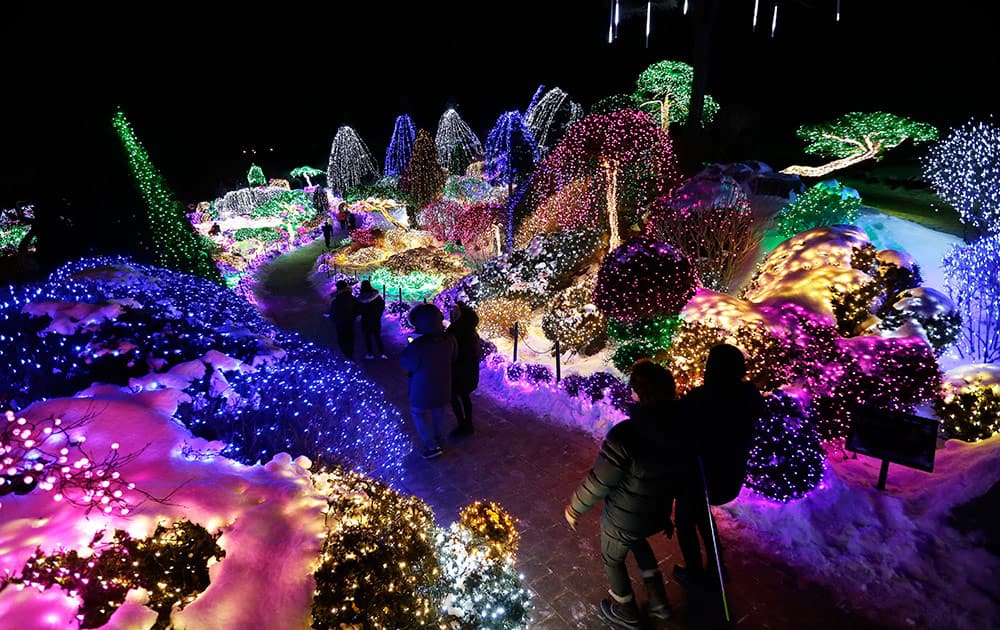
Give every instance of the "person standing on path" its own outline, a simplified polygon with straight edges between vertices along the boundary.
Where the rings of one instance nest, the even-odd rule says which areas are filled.
[[[332,319],[335,326],[338,347],[348,360],[353,360],[354,344],[354,325],[359,313],[358,300],[352,294],[350,285],[344,279],[336,282],[336,291],[328,314]]]
[[[764,410],[763,398],[755,385],[742,379],[746,373],[746,362],[742,351],[730,344],[718,344],[710,350],[705,366],[704,384],[691,390],[681,402],[681,422],[690,453],[677,496],[675,517],[678,541],[686,566],[674,565],[674,575],[683,586],[700,588],[708,586],[708,572],[717,564],[712,541],[714,525],[709,507],[706,503],[706,489],[710,505],[724,505],[737,497],[745,480],[747,461],[753,444],[756,425]],[[705,546],[707,565],[703,563],[701,545]],[[725,576],[725,567],[720,556],[717,561]]]
[[[347,218],[346,203],[341,202],[338,206],[337,218],[341,231],[344,232],[347,230]]]
[[[639,628],[641,620],[625,562],[626,555],[631,550],[641,571],[648,598],[648,615],[658,619],[669,619],[671,610],[658,564],[647,538],[664,530],[671,536],[670,510],[682,461],[678,407],[675,399],[675,382],[669,371],[647,359],[641,359],[632,367],[629,385],[636,405],[631,408],[629,418],[611,428],[602,445],[594,466],[574,493],[565,509],[565,517],[574,532],[577,519],[603,499],[604,509],[601,518],[601,553],[610,585],[609,598],[600,602],[600,612],[604,619],[620,628]]]
[[[434,459],[443,453],[441,446],[441,426],[445,408],[451,400],[452,367],[457,357],[458,349],[454,338],[445,334],[442,313],[435,305],[426,303],[417,305],[410,311],[409,318],[419,336],[408,344],[400,356],[400,365],[408,375],[409,399],[413,420],[425,448],[423,455],[424,459]]]
[[[331,239],[333,227],[328,217],[324,222],[322,226],[322,230],[325,243],[325,247],[329,250],[331,246]]]
[[[457,341],[458,357],[453,367],[451,404],[459,425],[450,433],[454,437],[467,436],[473,433],[471,393],[478,387],[479,377],[481,341],[477,331],[479,319],[474,309],[461,302],[456,302],[451,312],[451,322],[446,333]]]
[[[379,292],[373,288],[369,280],[363,280],[358,297],[362,334],[364,338],[366,352],[365,359],[374,359],[376,349],[382,359],[387,359],[381,335],[382,317],[385,307],[385,301]]]

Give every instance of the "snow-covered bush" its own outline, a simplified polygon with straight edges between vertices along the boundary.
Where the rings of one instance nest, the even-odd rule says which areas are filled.
[[[842,185],[837,180],[827,180],[813,186],[781,210],[777,217],[776,231],[786,238],[817,227],[853,224],[857,219],[860,210],[861,198],[856,190]]]
[[[943,430],[946,435],[966,441],[977,441],[990,438],[1000,432],[1000,368],[994,365],[979,364],[960,367],[948,372],[942,385],[942,394],[936,401],[936,412],[943,424]]]
[[[968,245],[955,246],[942,260],[947,288],[963,322],[962,333],[956,346],[961,356],[981,363],[992,363],[1000,360],[1000,269],[997,262],[1000,258],[1000,234],[981,238]]]
[[[526,300],[498,298],[481,302],[476,308],[479,319],[479,332],[484,336],[489,337],[512,338],[511,330],[517,322],[520,335],[525,335],[527,328],[527,324],[530,319],[532,311],[531,305]]]
[[[602,341],[606,332],[604,317],[593,303],[593,288],[587,285],[577,285],[565,289],[559,292],[548,305],[542,320],[542,330],[548,340],[559,341],[561,351],[582,352],[589,346],[594,350]]]

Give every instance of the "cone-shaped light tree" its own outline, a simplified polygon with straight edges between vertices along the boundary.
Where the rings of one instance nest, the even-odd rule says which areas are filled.
[[[783,169],[782,173],[811,177],[822,177],[832,172],[869,159],[877,158],[884,152],[899,145],[908,139],[918,143],[937,139],[937,131],[932,125],[915,121],[908,118],[885,112],[866,113],[851,112],[829,122],[802,126],[797,131],[797,136],[808,144],[804,150],[808,153],[837,159],[820,166],[793,166]]]
[[[412,154],[416,133],[415,127],[410,116],[403,114],[396,118],[392,135],[389,145],[386,151],[384,166],[384,173],[386,177],[397,177],[401,176]]]
[[[426,130],[420,130],[415,139],[411,156],[404,171],[401,189],[415,197],[417,207],[412,209],[411,215],[415,217],[417,211],[441,196],[446,179],[446,175],[438,161],[438,153],[434,140]]]
[[[137,138],[123,111],[118,110],[113,119],[113,125],[117,132],[127,156],[131,172],[147,208],[147,219],[152,239],[152,252],[156,265],[202,277],[221,284],[222,280],[218,270],[185,215],[185,209],[170,190],[163,177],[152,163],[147,152]]]
[[[350,126],[342,126],[338,130],[332,143],[327,174],[327,183],[330,190],[341,197],[350,188],[374,179],[378,177],[378,170],[367,146],[357,133]]]
[[[507,185],[508,189],[506,240],[507,251],[513,248],[514,202],[513,188],[522,182],[532,170],[539,157],[538,148],[531,131],[518,111],[508,111],[500,116],[487,138],[484,175],[487,181],[492,185]]]

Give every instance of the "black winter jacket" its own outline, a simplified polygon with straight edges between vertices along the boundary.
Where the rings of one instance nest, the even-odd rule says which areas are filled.
[[[345,290],[337,292],[331,304],[329,312],[331,318],[337,327],[342,327],[353,326],[354,321],[358,315],[358,301],[349,290]]]
[[[361,328],[363,332],[381,332],[382,317],[385,307],[385,301],[377,290],[369,293],[361,293],[358,298],[361,323]]]
[[[616,425],[608,432],[593,468],[573,495],[570,504],[573,510],[581,514],[587,511],[603,498],[606,502],[602,519],[619,530],[640,536],[648,536],[664,529],[669,520],[677,481],[684,468],[681,461],[684,447],[681,441],[677,404],[672,402],[667,405],[656,407],[635,405],[630,418]]]
[[[458,354],[452,372],[452,381],[455,392],[466,394],[477,389],[479,380],[481,340],[476,330],[478,323],[478,316],[473,310],[468,310],[448,327],[446,334],[454,338],[457,342]]]
[[[703,497],[696,456],[701,455],[711,505],[722,505],[737,498],[746,477],[746,465],[753,443],[758,421],[764,410],[763,399],[755,385],[744,380],[725,387],[700,386],[692,389],[681,402],[682,425],[691,447],[693,468],[689,469],[690,490]]]

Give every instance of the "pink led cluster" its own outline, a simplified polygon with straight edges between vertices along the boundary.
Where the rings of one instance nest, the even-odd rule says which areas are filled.
[[[54,501],[65,501],[88,510],[97,509],[107,514],[116,513],[127,515],[135,505],[130,502],[129,492],[135,490],[135,485],[122,479],[119,468],[137,455],[121,455],[118,443],[111,443],[109,452],[100,460],[96,460],[84,450],[85,436],[80,430],[85,421],[64,425],[59,417],[30,421],[7,410],[0,435],[0,455],[2,455],[4,491],[25,494],[36,489],[52,492]]]

